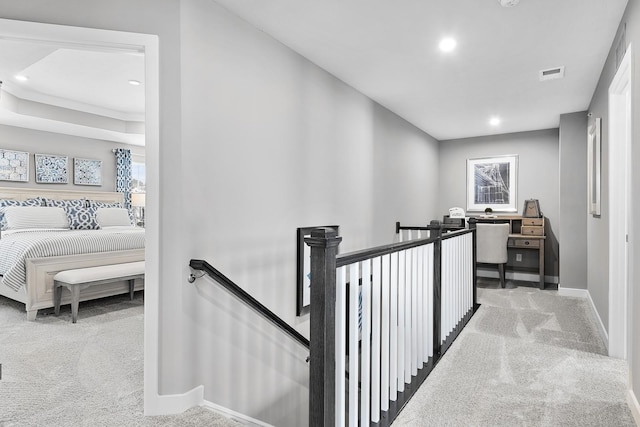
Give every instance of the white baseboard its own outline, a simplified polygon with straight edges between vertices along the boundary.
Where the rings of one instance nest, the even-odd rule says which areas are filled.
[[[627,397],[627,402],[630,409],[634,418],[636,425],[640,426],[640,405],[633,391],[634,390],[628,390]]]
[[[522,281],[535,282],[539,282],[539,275],[534,273],[526,273],[522,272],[506,271],[505,274],[505,278],[508,280]],[[496,279],[500,278],[497,269],[486,269],[478,268],[477,273],[478,277],[496,278]],[[545,282],[557,284],[558,282],[558,276],[545,276]]]
[[[201,385],[185,393],[172,395],[157,395],[151,398],[145,398],[145,416],[162,415],[168,415],[181,413],[193,407],[203,405],[204,399],[204,387]]]
[[[567,288],[565,287],[559,286],[558,291],[558,295],[564,296],[584,298],[588,300],[592,309],[593,313],[596,318],[600,335],[608,351],[609,340],[607,331],[597,310],[590,294],[588,290],[586,289]]]
[[[589,293],[587,289],[582,289],[562,287],[561,284],[558,288],[558,294],[562,296],[574,297],[583,298],[589,299],[590,297]]]
[[[169,415],[178,414],[194,407],[200,406],[234,420],[244,425],[266,427],[275,427],[269,424],[208,401],[204,400],[204,386],[201,385],[185,393],[173,395],[157,395],[152,399],[147,399],[145,402],[145,416]],[[149,400],[153,401],[151,405],[147,404]]]
[[[252,426],[269,427],[274,427],[272,425],[245,415],[224,407],[205,400],[202,405],[204,407],[236,421],[244,425]]]

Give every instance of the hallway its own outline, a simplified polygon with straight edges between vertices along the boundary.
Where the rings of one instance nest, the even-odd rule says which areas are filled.
[[[598,332],[596,320],[586,299],[559,296],[557,292],[527,287],[514,287],[511,282],[505,290],[495,286],[493,282],[479,280],[478,299],[481,307],[425,382],[394,422],[396,426],[636,426],[626,402],[628,371],[623,361],[605,356],[606,348]]]

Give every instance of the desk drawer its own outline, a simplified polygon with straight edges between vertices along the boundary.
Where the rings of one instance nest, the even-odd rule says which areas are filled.
[[[536,239],[529,239],[513,238],[509,238],[508,242],[508,246],[510,247],[525,248],[539,248],[540,246],[540,241],[542,240]]]
[[[521,228],[521,234],[526,235],[542,236],[544,234],[544,230],[542,227],[536,226],[524,226],[524,224]]]
[[[543,226],[544,224],[544,218],[523,218],[522,221],[522,225],[525,226]]]

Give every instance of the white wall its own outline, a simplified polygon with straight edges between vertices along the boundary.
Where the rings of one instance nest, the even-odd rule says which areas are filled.
[[[204,258],[301,332],[308,335],[308,317],[295,317],[296,276],[296,227],[339,224],[343,241],[339,250],[344,252],[393,241],[395,220],[424,224],[436,214],[438,143],[434,140],[263,33],[239,20],[209,0],[182,1],[182,81],[183,127],[182,148],[183,192],[190,204],[184,206],[186,258]],[[192,382],[205,382],[205,399],[279,426],[299,426],[307,423],[308,366],[303,362],[307,352],[229,298],[212,283],[202,278],[195,287],[185,287],[185,331],[193,331],[187,345],[198,353],[193,360]]]
[[[66,135],[5,125],[0,125],[0,148],[12,150],[25,151],[30,153],[29,183],[22,182],[0,181],[0,186],[73,190],[79,191],[91,189],[93,191],[115,191],[115,176],[116,172],[115,157],[112,151],[113,148],[126,148],[131,150],[133,154],[144,156],[144,147],[134,146],[107,141]],[[68,156],[68,184],[36,184],[35,179],[34,153],[45,154],[54,154]],[[73,161],[75,157],[91,159],[102,160],[102,186],[80,186],[73,184],[74,180]]]
[[[521,214],[526,199],[539,199],[540,208],[546,218],[545,230],[547,237],[545,243],[545,270],[547,276],[558,276],[558,243],[556,235],[559,229],[559,136],[558,129],[545,130],[442,141],[440,147],[439,184],[440,189],[439,212],[441,216],[447,214],[450,207],[458,206],[466,210],[466,159],[518,154],[518,184],[516,205],[518,212],[513,214]],[[523,264],[536,267],[537,254],[523,252]]]

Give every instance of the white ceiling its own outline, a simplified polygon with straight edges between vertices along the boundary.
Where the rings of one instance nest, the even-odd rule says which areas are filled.
[[[559,127],[559,114],[587,110],[627,0],[523,0],[513,8],[502,8],[497,0],[405,0],[401,2],[385,0],[214,0],[221,5],[439,140]],[[144,59],[142,53],[81,46],[56,46],[37,41],[0,39],[0,123],[140,145],[144,145]],[[539,82],[538,71],[564,65],[566,78]],[[439,51],[438,44],[444,35],[457,39],[457,49],[448,55]],[[501,117],[501,124],[495,128],[488,123],[491,116]],[[29,81],[22,83],[14,80],[17,74],[29,75]],[[130,79],[142,81],[141,87],[128,85]]]
[[[589,103],[628,0],[523,0],[515,7],[503,8],[497,0],[322,0],[214,0],[218,3],[439,140],[559,127],[559,114],[587,110]],[[565,65],[565,78],[543,82],[538,81],[539,70]],[[457,49],[448,55],[438,51],[439,42],[445,35],[457,39]],[[491,116],[500,116],[501,124],[495,128],[488,124]]]
[[[0,94],[0,123],[10,125],[144,146],[144,55],[139,52],[72,45],[60,46],[41,41],[6,39],[0,39],[0,79],[3,83]],[[128,80],[136,80],[142,83],[139,87],[130,85]],[[20,81],[15,78],[19,75],[28,77],[28,81]]]

